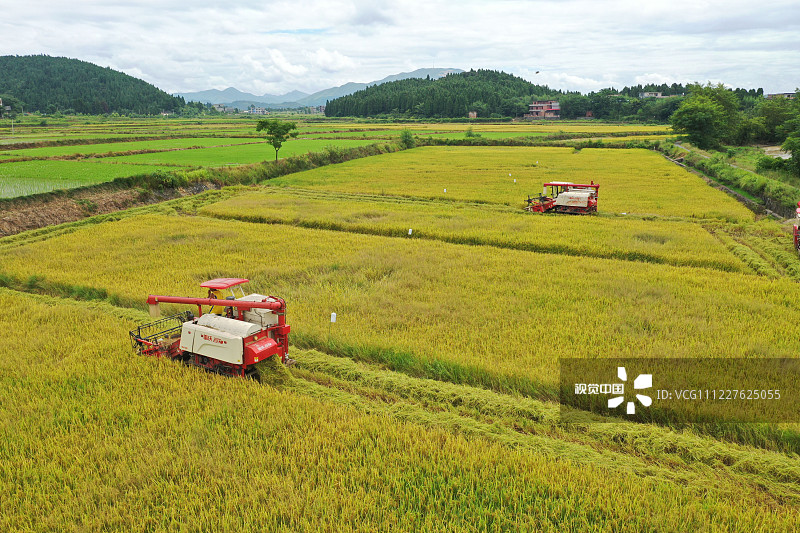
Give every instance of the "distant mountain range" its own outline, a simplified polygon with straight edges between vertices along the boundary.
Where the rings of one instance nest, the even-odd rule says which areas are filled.
[[[389,82],[413,78],[426,78],[437,79],[453,73],[461,73],[465,71],[455,68],[426,68],[388,76],[380,80],[367,83],[359,83],[351,82],[340,86],[322,90],[311,94],[295,91],[280,95],[265,94],[260,96],[240,91],[232,87],[222,90],[215,89],[196,92],[179,93],[187,102],[192,101],[214,104],[222,104],[241,109],[245,109],[251,105],[270,108],[291,108],[324,105],[327,101],[354,93],[367,87]]]

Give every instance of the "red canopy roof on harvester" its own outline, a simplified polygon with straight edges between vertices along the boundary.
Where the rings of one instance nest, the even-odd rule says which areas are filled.
[[[226,289],[249,281],[248,279],[240,278],[215,278],[202,283],[199,286],[212,289]]]

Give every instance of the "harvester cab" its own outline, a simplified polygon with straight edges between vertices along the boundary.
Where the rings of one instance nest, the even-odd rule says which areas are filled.
[[[569,182],[549,182],[544,184],[542,193],[536,198],[528,197],[525,210],[532,212],[548,212],[582,214],[593,213],[597,211],[597,202],[599,186],[592,181],[590,184],[576,184]]]
[[[239,278],[217,278],[201,283],[200,286],[208,289],[208,293],[207,297],[211,299],[230,300],[235,300],[246,296],[242,285],[250,280]],[[224,315],[229,318],[233,318],[233,314],[232,307],[225,307],[224,302],[219,305],[213,305],[208,312],[213,314]],[[238,289],[238,297],[235,289]]]
[[[189,304],[197,306],[197,314],[187,311],[145,324],[130,332],[134,349],[141,354],[174,359],[218,373],[233,376],[260,378],[256,364],[277,355],[286,366],[296,363],[288,355],[288,335],[291,327],[285,323],[286,306],[283,299],[259,294],[246,294],[241,286],[248,279],[238,278],[217,278],[202,283],[201,287],[208,289],[208,298],[161,296],[150,295],[147,299],[152,316],[159,316],[159,303]],[[203,312],[203,306],[209,307],[209,311]]]

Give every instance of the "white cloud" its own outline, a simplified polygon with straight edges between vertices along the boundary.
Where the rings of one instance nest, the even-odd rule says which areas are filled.
[[[0,23],[4,54],[44,54],[79,58],[126,71],[173,93],[234,86],[242,90],[282,93],[295,89],[311,92],[351,81],[365,82],[426,66],[499,69],[551,87],[584,91],[642,83],[720,80],[733,86],[762,87],[769,92],[793,90],[800,80],[800,13],[795,0],[773,0],[767,9],[748,0],[677,0],[667,3],[614,0],[603,2],[588,0],[463,0],[456,2],[441,0],[278,0],[267,3],[255,0],[232,0],[225,5],[209,0],[194,1],[189,9],[179,0],[121,0],[112,4],[99,0],[66,3],[60,0],[31,0],[5,5]]]
[[[607,77],[597,79],[590,77],[584,77],[564,72],[557,72],[541,71],[532,81],[538,84],[548,85],[551,89],[578,90],[585,93],[602,89],[614,86],[620,88],[624,85],[618,81]]]
[[[350,23],[356,26],[372,27],[376,25],[393,25],[395,21],[391,11],[392,3],[385,0],[353,0],[351,8]]]
[[[336,72],[341,70],[352,69],[356,67],[356,62],[352,59],[335,50],[332,52],[320,47],[317,51],[309,55],[313,65],[327,72]]]
[[[295,76],[300,76],[306,73],[308,69],[301,65],[294,65],[288,61],[280,50],[274,49],[270,49],[268,53],[273,63],[281,72]]]

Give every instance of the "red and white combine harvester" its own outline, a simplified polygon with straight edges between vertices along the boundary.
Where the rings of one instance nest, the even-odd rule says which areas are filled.
[[[276,297],[257,294],[245,295],[242,285],[250,280],[239,278],[218,278],[204,282],[200,286],[208,289],[208,297],[202,298],[149,295],[147,299],[150,309],[151,316],[159,316],[159,303],[166,303],[197,305],[197,317],[189,310],[140,326],[130,333],[134,348],[141,354],[159,357],[167,357],[221,374],[261,379],[255,364],[277,356],[288,366],[295,362],[288,358],[288,335],[291,327],[285,323],[286,306],[284,300]],[[211,307],[207,313],[203,314],[203,306]],[[233,289],[238,289],[238,298]],[[231,295],[223,294],[227,290]]]
[[[568,182],[550,182],[544,184],[542,194],[537,198],[527,197],[528,206],[524,209],[531,212],[547,212],[581,214],[597,213],[597,204],[599,184],[595,184],[592,180],[591,184],[576,184]]]
[[[796,252],[800,253],[800,229],[796,223],[793,227],[794,249],[795,247]],[[800,218],[800,201],[798,201],[798,206],[796,209],[796,215],[799,220]]]
[[[793,228],[794,247],[797,252],[800,253],[800,229],[796,223]]]

